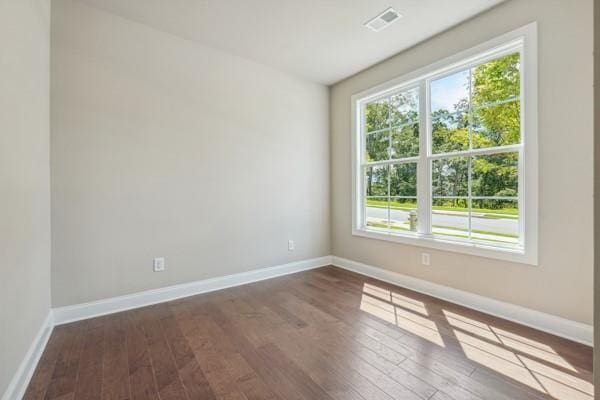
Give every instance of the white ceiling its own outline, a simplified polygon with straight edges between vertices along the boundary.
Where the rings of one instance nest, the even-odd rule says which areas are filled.
[[[294,74],[319,83],[330,84],[339,81],[490,8],[505,0],[167,0],[81,0],[98,8],[170,33]],[[380,13],[391,5],[404,16],[383,31],[376,33],[364,28],[363,23]]]

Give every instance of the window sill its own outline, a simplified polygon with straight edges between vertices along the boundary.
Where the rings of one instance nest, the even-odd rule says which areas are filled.
[[[361,229],[353,229],[352,235],[367,238],[430,248],[447,251],[513,262],[537,266],[538,262],[536,254],[527,254],[522,247],[511,246],[511,244],[494,246],[486,243],[465,241],[459,239],[455,239],[436,236],[429,236],[416,233],[408,233],[404,234],[390,233]]]

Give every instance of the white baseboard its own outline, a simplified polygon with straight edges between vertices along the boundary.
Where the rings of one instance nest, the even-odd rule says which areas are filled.
[[[171,286],[92,302],[55,308],[54,313],[54,320],[57,325],[141,307],[177,299],[194,295],[246,284],[324,266],[331,264],[331,256],[325,256],[256,270]]]
[[[23,360],[13,377],[1,399],[4,400],[9,400],[22,399],[42,354],[50,337],[53,327],[53,312],[50,310],[34,339]]]
[[[387,270],[338,257],[332,255],[332,264],[339,267],[419,292],[511,321],[584,344],[593,346],[593,330],[592,326],[534,310],[441,285]]]

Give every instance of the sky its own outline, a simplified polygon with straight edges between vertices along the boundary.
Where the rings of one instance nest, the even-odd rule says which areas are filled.
[[[469,70],[465,70],[454,74],[431,82],[431,101],[432,113],[440,109],[448,109],[450,112],[454,111],[454,106],[460,99],[464,98],[468,99],[469,93],[467,85],[469,81]]]

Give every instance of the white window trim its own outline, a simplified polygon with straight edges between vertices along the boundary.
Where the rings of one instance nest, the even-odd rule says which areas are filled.
[[[377,86],[351,96],[352,157],[352,234],[358,236],[485,257],[533,265],[538,265],[538,142],[537,23],[533,22],[525,26],[495,38],[484,43]],[[519,166],[519,185],[520,233],[523,243],[523,248],[508,247],[482,242],[454,240],[418,233],[393,233],[371,231],[363,228],[363,180],[361,172],[361,158],[364,145],[363,124],[363,108],[366,103],[404,89],[425,84],[426,80],[434,76],[459,70],[469,63],[482,62],[491,57],[495,58],[504,51],[508,53],[513,52],[516,45],[521,46],[521,134],[523,150]],[[420,150],[417,177],[417,183],[430,174],[429,160],[431,155]],[[423,185],[417,185],[419,204],[431,204],[431,191],[423,189]],[[419,222],[425,226],[430,226],[430,207],[419,207]],[[419,96],[420,110],[428,110],[427,103],[429,96]],[[430,123],[428,113],[420,111],[420,126]],[[423,149],[427,142],[425,131],[421,129],[419,148]]]

